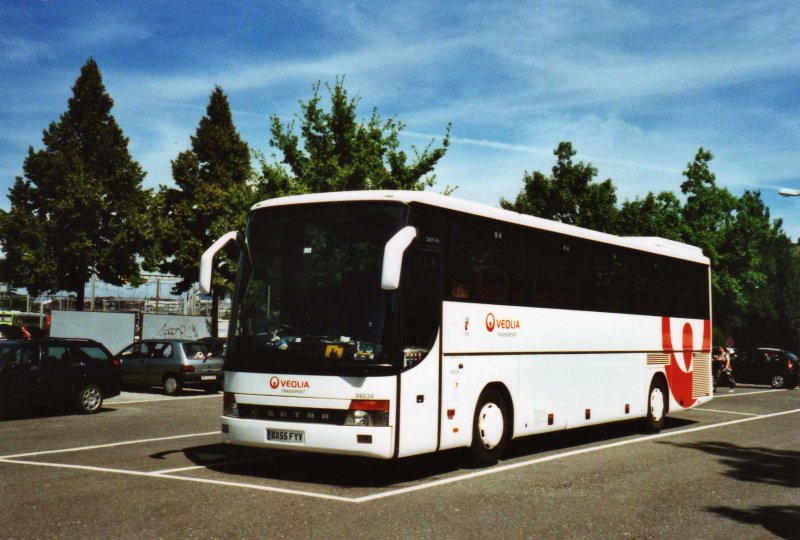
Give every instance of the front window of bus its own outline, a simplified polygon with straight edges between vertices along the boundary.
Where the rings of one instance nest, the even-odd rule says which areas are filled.
[[[391,325],[392,309],[386,302],[393,296],[380,288],[384,248],[388,240],[405,225],[406,209],[405,205],[368,202],[353,202],[272,207],[254,211],[248,221],[232,320],[232,341],[228,359],[233,369],[261,371],[280,370],[318,372],[389,363],[386,328]]]

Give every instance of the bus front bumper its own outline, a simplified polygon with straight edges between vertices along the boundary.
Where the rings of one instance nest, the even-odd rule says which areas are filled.
[[[358,456],[383,459],[390,459],[394,456],[393,427],[347,426],[304,423],[280,422],[221,416],[221,435],[223,442],[241,445],[259,447],[289,451],[325,453]]]

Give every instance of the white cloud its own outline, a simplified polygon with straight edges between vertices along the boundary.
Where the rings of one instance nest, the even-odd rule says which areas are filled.
[[[11,35],[0,37],[0,56],[8,62],[17,63],[33,62],[44,58],[48,58],[53,56],[50,46],[42,42]]]

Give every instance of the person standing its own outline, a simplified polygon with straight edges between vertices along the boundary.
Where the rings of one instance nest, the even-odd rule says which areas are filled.
[[[722,368],[721,375],[725,377],[729,387],[729,393],[734,391],[736,384],[732,374],[732,368],[730,362],[730,355],[723,347],[719,347],[718,354],[718,358],[720,362],[724,362],[724,367]]]

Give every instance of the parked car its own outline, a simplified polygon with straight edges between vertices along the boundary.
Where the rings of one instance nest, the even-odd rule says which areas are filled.
[[[198,340],[147,339],[131,344],[118,353],[115,357],[121,364],[123,385],[163,386],[166,395],[176,395],[185,387],[199,387],[210,393],[218,392],[222,388],[223,378],[223,358],[215,353],[209,344]]]
[[[731,358],[731,365],[733,369],[733,375],[737,382],[760,384],[769,384],[775,388],[796,388],[800,375],[800,366],[798,366],[798,357],[795,353],[785,350],[769,348],[754,349],[737,351]]]
[[[220,356],[224,357],[226,349],[227,341],[225,338],[205,337],[198,340],[199,341],[208,344],[211,350],[215,356]]]
[[[100,410],[104,399],[120,395],[121,373],[119,364],[102,344],[89,339],[45,338],[41,339],[14,339],[0,341],[0,411],[21,408],[39,403],[58,404],[71,404],[84,413],[95,413]]]

